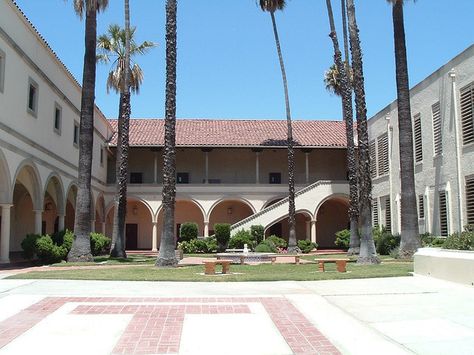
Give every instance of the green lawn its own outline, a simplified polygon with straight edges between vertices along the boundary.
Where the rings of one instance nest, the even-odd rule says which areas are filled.
[[[204,281],[211,282],[234,281],[270,281],[291,280],[302,281],[319,280],[340,279],[409,276],[413,269],[413,262],[392,262],[386,259],[381,264],[366,266],[349,263],[347,267],[348,272],[344,273],[337,272],[334,264],[327,264],[325,272],[318,272],[316,264],[304,264],[298,265],[288,264],[234,265],[230,266],[232,274],[207,276],[202,274],[204,269],[203,265],[193,266],[186,266],[170,269],[159,269],[147,262],[142,266],[140,265],[128,268],[112,268],[82,269],[70,269],[66,267],[62,270],[38,271],[15,275],[10,277],[18,279],[63,279],[86,280],[120,280],[143,281]]]

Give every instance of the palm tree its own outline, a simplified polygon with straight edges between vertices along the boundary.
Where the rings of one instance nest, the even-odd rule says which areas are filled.
[[[92,261],[92,256],[90,246],[91,218],[92,213],[91,208],[91,179],[92,157],[94,123],[96,63],[97,21],[97,13],[105,9],[108,4],[108,0],[74,0],[73,4],[75,12],[82,19],[84,13],[86,14],[85,25],[85,47],[82,90],[80,121],[79,150],[78,177],[78,189],[75,213],[74,238],[72,246],[68,256],[68,261],[73,262],[83,262]]]
[[[120,94],[119,108],[116,171],[116,190],[114,216],[114,221],[111,250],[110,255],[113,257],[119,257],[126,258],[125,245],[125,225],[127,198],[128,160],[129,140],[129,122],[131,109],[130,98],[130,90],[135,93],[138,93],[143,80],[143,72],[139,65],[135,63],[131,66],[130,61],[132,56],[145,54],[151,48],[156,45],[152,42],[145,41],[139,45],[135,42],[134,37],[136,28],[131,28],[129,37],[127,37],[127,31],[118,25],[110,25],[107,34],[99,36],[97,46],[100,52],[97,57],[98,61],[104,63],[109,63],[113,61],[111,70],[107,79],[107,92],[111,89]],[[127,80],[126,75],[127,61],[128,61],[129,74]],[[127,52],[127,39],[129,39],[129,52]],[[126,7],[128,8],[128,0],[126,0]],[[125,21],[129,20],[127,15]],[[129,53],[129,58],[127,59],[127,53]]]
[[[282,75],[284,89],[287,121],[287,137],[288,159],[288,175],[289,197],[289,215],[288,217],[289,233],[288,252],[300,252],[296,241],[295,214],[295,197],[294,176],[295,172],[294,145],[292,130],[292,125],[288,87],[286,72],[281,49],[277,26],[275,16],[275,11],[284,9],[286,5],[286,0],[259,0],[259,3],[262,10],[270,13],[278,56]]]
[[[177,0],[166,0],[166,87],[165,110],[165,138],[163,158],[164,158],[163,177],[163,188],[162,193],[164,218],[163,223],[163,230],[160,243],[159,255],[156,262],[156,266],[163,267],[175,267],[177,263],[175,252],[174,227],[175,198],[176,194],[176,160],[175,137],[176,115],[176,75],[177,53]]]
[[[343,114],[346,128],[347,150],[347,161],[350,192],[349,217],[350,221],[350,247],[348,251],[349,255],[359,254],[358,217],[358,198],[356,168],[355,149],[354,144],[352,94],[351,84],[352,80],[349,70],[348,62],[343,63],[334,22],[331,0],[326,0],[327,7],[330,26],[330,38],[332,39],[334,50],[334,64],[326,74],[325,80],[326,88],[341,97]]]
[[[372,205],[371,194],[372,186],[371,182],[370,165],[369,146],[367,124],[367,113],[365,97],[363,66],[359,34],[356,18],[354,0],[347,0],[347,11],[349,27],[349,37],[352,57],[353,85],[355,96],[358,137],[359,167],[359,209],[361,237],[360,240],[360,252],[357,263],[363,263],[372,264],[380,262],[377,256],[372,233],[371,220],[371,215]]]
[[[421,247],[421,241],[419,235],[418,216],[417,211],[415,190],[414,167],[413,137],[411,115],[409,82],[405,36],[403,6],[404,0],[387,0],[393,5],[392,12],[394,31],[395,54],[398,110],[399,142],[400,168],[401,192],[401,241],[399,253],[401,258],[411,258],[418,248]]]

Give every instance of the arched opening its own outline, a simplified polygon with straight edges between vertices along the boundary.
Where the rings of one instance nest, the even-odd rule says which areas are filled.
[[[310,227],[311,217],[309,213],[305,211],[297,211],[295,217],[296,227],[296,234],[297,240],[310,240]],[[288,215],[267,227],[265,231],[265,238],[271,235],[275,235],[284,239],[288,242],[289,236],[289,230]]]
[[[64,215],[63,197],[64,195],[62,185],[58,177],[56,176],[51,176],[46,185],[44,193],[43,207],[42,224],[42,232],[49,234],[55,233],[59,231],[59,214]]]
[[[148,206],[141,200],[130,197],[127,200],[127,212],[125,222],[125,246],[126,250],[150,250],[152,247],[152,214]],[[105,234],[111,238],[113,233],[114,213],[114,207],[112,206],[108,211],[106,217],[106,225]]]
[[[77,186],[73,184],[69,188],[66,198],[65,219],[65,229],[71,230],[72,231],[74,230],[75,216],[75,212],[77,193]]]
[[[101,193],[97,199],[97,201],[95,205],[95,231],[101,233],[105,234],[104,226],[105,218],[105,201],[103,196]]]
[[[179,231],[181,224],[188,222],[192,222],[198,224],[198,235],[203,237],[204,233],[204,215],[202,210],[200,206],[195,202],[191,200],[177,200],[175,207],[175,229],[174,233],[176,242],[179,240]],[[158,217],[158,247],[159,247],[161,238],[161,234],[163,229],[163,208],[161,208]]]
[[[217,203],[211,210],[209,216],[209,235],[213,234],[214,225],[217,223],[225,223],[234,224],[245,218],[251,216],[254,212],[250,205],[240,200],[224,200]]]
[[[335,234],[339,231],[350,227],[348,214],[349,202],[347,198],[343,197],[333,197],[323,202],[319,207],[317,211],[316,234],[316,239],[318,244],[318,248],[335,248]]]
[[[23,165],[17,173],[15,180],[13,192],[13,206],[11,210],[11,228],[10,251],[15,252],[21,251],[21,243],[27,234],[36,233],[41,233],[41,226],[37,224],[42,221],[36,221],[35,214],[35,210],[41,210],[39,199],[40,193],[40,188],[39,179],[35,169],[29,165]]]

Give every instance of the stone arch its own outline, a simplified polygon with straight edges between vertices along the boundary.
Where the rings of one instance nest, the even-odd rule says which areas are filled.
[[[261,209],[262,210],[280,201],[286,197],[287,196],[281,196],[279,197],[273,197],[267,200],[263,205]]]
[[[39,210],[42,209],[42,188],[40,176],[39,172],[34,162],[30,159],[26,159],[19,165],[15,173],[13,183],[13,190],[18,182],[22,184],[31,196],[33,203],[33,209]]]
[[[47,177],[43,190],[42,203],[43,209],[42,218],[43,228],[46,233],[51,234],[59,231],[60,225],[59,218],[65,214],[64,197],[64,188],[60,176],[53,172]]]
[[[195,222],[198,226],[198,235],[203,237],[204,233],[204,228],[206,215],[202,206],[199,202],[194,199],[177,199],[175,207],[175,239],[178,240],[179,238],[179,233],[178,226],[183,223],[190,222]],[[161,239],[161,235],[163,228],[163,205],[161,205],[158,211],[157,215],[158,237],[158,246]]]
[[[76,203],[78,188],[76,182],[71,182],[68,187],[66,191],[64,202],[65,210],[65,228],[70,230],[74,230],[75,216]]]
[[[11,176],[8,165],[7,161],[2,151],[0,149],[0,203],[9,204],[12,200],[13,189],[11,187]]]
[[[295,211],[296,227],[297,240],[310,240],[310,223],[314,218],[312,212],[306,209],[300,209]],[[273,234],[288,240],[289,229],[288,224],[288,214],[285,215],[278,218],[273,221],[265,226],[265,236],[267,237]]]
[[[150,250],[152,247],[153,212],[147,201],[135,196],[127,196],[127,211],[125,223],[126,224],[125,233],[125,246],[127,250]],[[111,201],[105,210],[105,234],[112,238],[114,218],[114,201]]]
[[[51,194],[53,191],[55,196],[51,196],[55,199],[55,203],[57,207],[58,214],[64,214],[65,210],[64,201],[65,203],[64,194],[65,194],[64,190],[64,186],[61,177],[57,173],[53,172],[47,177],[45,185],[43,189],[44,193],[42,197],[45,198],[46,193]],[[52,185],[50,189],[50,184]],[[43,203],[44,205],[44,200]]]
[[[236,223],[239,221],[252,215],[256,212],[255,209],[251,203],[245,199],[235,197],[221,199],[213,204],[208,213],[208,218],[209,224],[210,234],[212,234],[212,230],[215,223],[230,223],[231,225]]]
[[[330,196],[329,196],[319,203],[315,211],[316,221],[316,238],[319,248],[335,248],[335,233],[343,229],[349,228],[349,218],[348,214],[349,202],[349,196],[342,194],[335,194]]]

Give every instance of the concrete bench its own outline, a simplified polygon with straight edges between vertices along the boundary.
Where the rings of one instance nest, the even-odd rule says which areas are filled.
[[[296,264],[300,264],[300,255],[298,254],[281,254],[279,255],[275,255],[271,257],[271,263],[273,264],[276,262],[277,258],[294,258],[295,265]]]
[[[230,266],[232,262],[231,260],[204,260],[203,263],[205,267],[205,274],[208,275],[215,275],[216,264],[217,265],[222,265],[222,274],[226,274],[229,272]]]
[[[336,263],[337,271],[340,272],[346,272],[346,266],[347,262],[351,259],[343,258],[329,258],[327,259],[315,259],[315,260],[318,264],[318,268],[320,272],[324,272],[325,270],[325,263]]]

